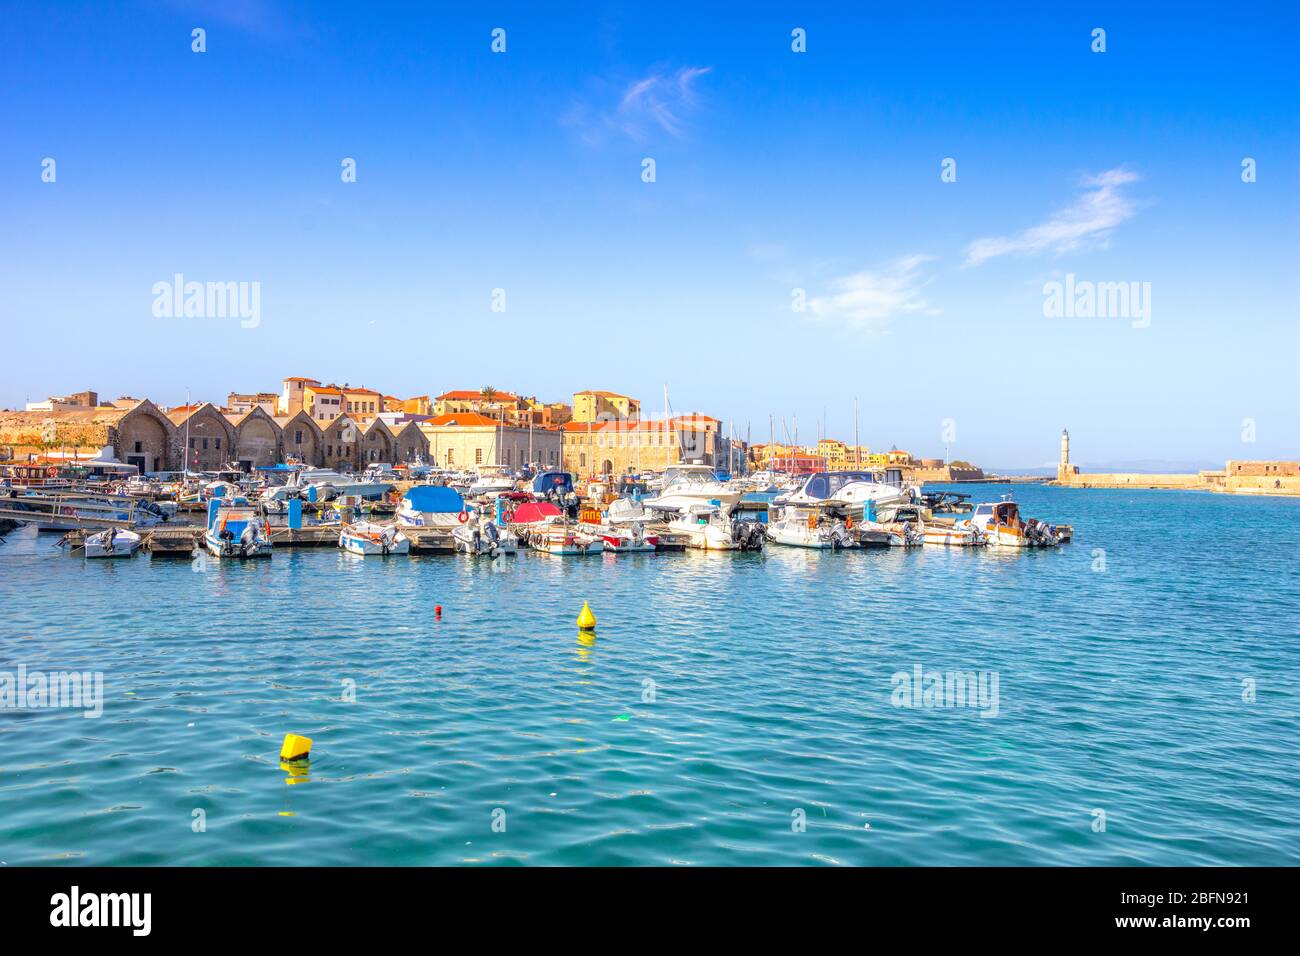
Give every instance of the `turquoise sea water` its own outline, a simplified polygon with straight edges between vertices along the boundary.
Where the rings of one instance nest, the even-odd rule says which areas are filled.
[[[279,551],[270,562],[193,567],[173,559],[89,562],[48,551],[57,536],[16,533],[0,551],[0,670],[102,670],[105,712],[0,710],[0,862],[40,864],[1281,864],[1300,863],[1300,501],[1152,491],[1087,491],[1017,487],[1024,513],[1075,525],[1076,542],[1057,551],[1015,553],[933,549],[822,553],[775,547],[761,554],[676,554],[563,558],[526,554],[494,561],[447,556],[363,560],[330,550]],[[892,674],[975,670],[998,676],[997,710],[894,707]],[[277,752],[286,731],[315,739],[309,772],[299,777],[281,768]],[[586,599],[600,618],[595,638],[580,636],[573,620]],[[981,501],[1008,489],[967,487]]]

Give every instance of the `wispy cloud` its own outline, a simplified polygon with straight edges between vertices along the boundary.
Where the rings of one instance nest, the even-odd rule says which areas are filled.
[[[1080,185],[1086,188],[1072,204],[1054,214],[1050,219],[1015,236],[979,238],[967,247],[964,265],[973,266],[1002,255],[1050,252],[1057,254],[1089,248],[1105,247],[1114,228],[1134,214],[1136,204],[1122,189],[1140,178],[1136,173],[1118,167],[1092,177],[1085,177]]]
[[[677,138],[686,132],[690,118],[697,106],[696,80],[712,71],[710,67],[685,66],[675,69],[659,68],[640,78],[612,89],[608,80],[600,83],[596,95],[574,101],[564,118],[566,124],[578,129],[585,140],[594,143],[602,142],[612,136],[626,137],[642,143],[661,131]]]
[[[873,336],[882,333],[895,318],[912,313],[932,311],[920,292],[926,281],[922,267],[931,260],[929,256],[914,255],[896,261],[880,269],[860,271],[832,281],[829,294],[809,298],[806,309],[814,321],[844,326]]]

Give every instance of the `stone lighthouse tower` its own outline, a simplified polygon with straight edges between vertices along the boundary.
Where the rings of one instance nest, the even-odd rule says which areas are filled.
[[[1078,467],[1070,464],[1069,451],[1069,431],[1063,428],[1060,446],[1060,459],[1057,478],[1058,482],[1069,482],[1071,477],[1078,474]]]

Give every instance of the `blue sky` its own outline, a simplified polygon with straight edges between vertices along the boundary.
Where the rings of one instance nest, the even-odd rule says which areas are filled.
[[[674,409],[708,411],[765,440],[770,414],[811,441],[820,429],[851,441],[856,396],[863,443],[942,456],[945,420],[956,434],[949,453],[988,465],[1031,466],[1055,460],[1060,427],[1069,425],[1078,461],[1298,456],[1296,388],[1300,279],[1300,88],[1295,7],[1108,4],[759,4],[747,6],[662,3],[540,11],[532,4],[229,3],[4,3],[1,19],[0,322],[12,352],[0,375],[0,406],[87,387],[170,402],[276,388],[285,374],[359,383],[401,395],[492,385],[555,400],[587,387],[627,391],[657,410],[667,382]],[[261,322],[154,316],[152,286],[179,272],[188,280],[261,283]],[[1044,284],[1069,274],[1082,281],[1150,283],[1150,320],[1044,316]],[[191,28],[207,30],[207,52],[191,52]],[[807,30],[807,53],[790,51],[793,28]],[[340,182],[343,158],[357,160],[357,182]],[[506,29],[506,54],[489,50],[494,27]],[[1257,182],[1241,182],[1243,157],[1257,161]],[[1106,29],[1106,53],[1091,52],[1093,28]],[[941,182],[941,161],[956,159],[957,181]],[[43,158],[56,159],[57,181],[41,182]],[[506,290],[506,312],[491,311],[493,289]],[[644,158],[655,159],[655,182],[641,181]],[[1242,442],[1243,419],[1253,420],[1256,441]]]

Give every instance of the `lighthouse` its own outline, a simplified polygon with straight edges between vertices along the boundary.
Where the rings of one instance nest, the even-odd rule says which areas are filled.
[[[1078,474],[1078,469],[1070,464],[1069,451],[1069,437],[1068,430],[1063,428],[1060,445],[1060,459],[1057,478],[1058,482],[1068,482],[1072,476]]]

